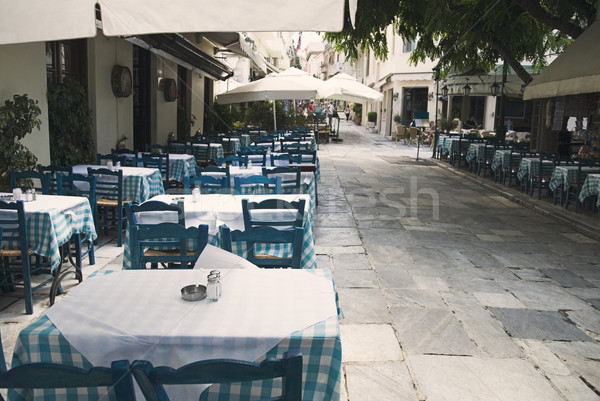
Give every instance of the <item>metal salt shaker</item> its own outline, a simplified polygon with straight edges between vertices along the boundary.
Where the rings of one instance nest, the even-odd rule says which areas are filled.
[[[219,298],[221,297],[222,293],[222,285],[220,279],[220,271],[216,270],[212,270],[209,274],[217,277],[218,286],[218,290]]]
[[[219,284],[218,277],[215,275],[209,274],[207,280],[207,301],[210,302],[217,302],[219,298]]]

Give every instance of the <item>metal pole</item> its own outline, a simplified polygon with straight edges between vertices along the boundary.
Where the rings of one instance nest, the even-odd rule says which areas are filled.
[[[274,131],[277,131],[276,114],[276,102],[274,99],[272,102],[273,111],[274,127]]]
[[[418,135],[417,152],[417,156],[415,161],[419,162],[420,161],[419,158],[420,147],[421,137],[421,128],[418,128]]]
[[[435,128],[433,146],[432,158],[436,158],[438,139],[439,141],[439,134],[437,122],[438,118],[439,95],[439,86],[440,72],[439,68],[434,68],[435,74],[436,89],[435,106],[435,121],[434,119]]]
[[[496,131],[496,138],[501,141],[505,140],[507,130],[505,124],[505,91],[504,89],[507,76],[507,72],[508,66],[506,61],[504,61],[503,66],[501,92],[499,118],[499,123],[498,127]]]

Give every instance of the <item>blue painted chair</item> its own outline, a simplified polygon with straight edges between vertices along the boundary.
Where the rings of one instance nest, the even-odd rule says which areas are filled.
[[[50,165],[44,166],[38,163],[38,171],[43,174],[50,173],[49,194],[57,194],[57,175],[60,174],[67,175],[73,173],[73,168],[74,167],[70,166]]]
[[[10,175],[10,189],[21,188],[23,192],[30,189],[34,189],[37,193],[48,194],[50,185],[50,174],[32,170],[20,171],[11,170]]]
[[[218,178],[206,175],[203,175],[195,177],[184,177],[184,194],[191,194],[191,185],[199,188],[201,193],[228,193],[229,185],[229,179],[225,176]]]
[[[275,140],[274,138],[269,136],[264,136],[266,137],[261,137],[257,138],[254,142],[254,146],[256,146],[274,151],[275,145]]]
[[[97,169],[88,168],[88,176],[97,176],[96,191],[96,209],[94,212],[94,216],[97,230],[103,229],[106,236],[109,229],[116,229],[118,238],[118,247],[122,246],[123,233],[125,229],[126,221],[123,210],[123,203],[130,200],[123,199],[123,175],[122,170]]]
[[[169,140],[168,143],[167,147],[168,149],[168,153],[181,154],[191,154],[191,150],[187,143],[188,142],[176,140]]]
[[[24,295],[26,314],[33,314],[33,306],[32,291],[43,286],[48,282],[53,281],[53,276],[32,287],[31,275],[35,273],[50,273],[50,268],[46,265],[38,263],[32,264],[31,257],[34,255],[29,246],[29,236],[23,201],[9,202],[0,201],[0,211],[7,212],[0,214],[0,224],[3,228],[1,242],[3,246],[0,250],[0,256],[2,260],[0,267],[0,286],[3,292],[14,291],[15,285],[22,285],[24,289]],[[22,284],[17,284],[15,280],[15,275],[20,275],[22,278]],[[52,302],[55,294],[51,290],[50,297]]]
[[[301,164],[316,164],[317,154],[317,150],[290,150],[290,163]]]
[[[229,165],[221,166],[216,166],[196,167],[196,176],[211,176],[217,178],[226,177],[228,182],[230,182],[230,170]]]
[[[106,165],[108,161],[112,162],[115,167],[117,163],[117,162],[121,164],[121,166],[126,166],[127,164],[127,158],[125,155],[109,154],[102,154],[98,153],[97,156],[96,164],[99,165]],[[133,156],[136,153],[132,153]]]
[[[260,226],[265,226],[283,228],[288,228],[297,227],[302,228],[304,224],[305,206],[305,199],[290,202],[280,199],[269,199],[259,202],[251,202],[247,199],[242,199],[242,208],[245,230]],[[271,217],[267,219],[263,216],[266,214]]]
[[[176,369],[164,366],[155,367],[148,361],[133,361],[131,371],[147,401],[168,401],[169,398],[163,386],[178,385],[250,382],[255,381],[281,378],[282,386],[282,395],[268,400],[297,401],[302,400],[302,354],[298,351],[290,351],[285,353],[281,359],[270,358],[260,363],[221,359],[195,362]]]
[[[187,228],[177,223],[168,222],[152,225],[140,225],[131,228],[130,235],[131,269],[145,269],[148,262],[154,265],[160,263],[169,268],[193,268],[196,261],[208,243],[208,225]]]
[[[234,188],[235,194],[282,194],[282,181],[280,176],[270,178],[263,175],[251,175],[253,176],[241,177],[238,176],[234,177]]]
[[[176,187],[176,182],[170,175],[170,162],[168,153],[162,153],[155,152],[151,153],[143,153],[141,159],[138,159],[138,163],[143,163],[143,166],[149,168],[156,168],[160,170],[165,191],[172,187]]]
[[[137,167],[139,162],[137,155],[138,155],[138,152],[132,149],[124,148],[119,149],[111,149],[111,154],[125,157],[125,160],[121,163],[123,167],[124,166],[128,166]]]
[[[253,165],[266,166],[267,149],[259,146],[252,146],[248,147],[244,147],[238,152],[238,156],[246,156],[250,162],[251,161]]]
[[[301,187],[301,169],[298,165],[298,167],[286,167],[262,168],[262,174],[267,177],[281,177],[281,187],[282,193],[300,193]]]
[[[218,158],[217,161],[217,165],[220,166],[226,165],[227,166],[231,165],[234,166],[247,166],[248,162],[248,156],[244,155],[240,156],[241,155],[229,155],[222,158]]]
[[[65,175],[61,174],[57,174],[57,195],[76,196],[82,196],[88,198],[92,212],[96,209],[96,190],[97,176],[87,176],[80,174],[71,174]],[[94,242],[91,238],[87,238],[85,234],[75,233],[71,235],[70,243],[74,245],[74,250],[72,253],[69,249],[68,256],[75,255],[75,261],[70,262],[81,269],[82,261],[85,256],[88,256],[90,265],[95,265]],[[83,244],[87,244],[87,250],[83,252]]]
[[[277,166],[286,166],[291,163],[290,162],[290,154],[288,153],[271,153],[270,156],[270,163],[272,167]]]
[[[95,387],[108,387],[109,393],[118,401],[136,401],[129,361],[125,360],[113,361],[110,367],[95,367],[88,370],[62,364],[46,363],[31,363],[17,366],[5,372],[0,372],[0,388],[13,389],[53,389]],[[1,395],[0,400],[4,400]]]
[[[124,206],[128,224],[129,227],[144,225],[146,223],[140,223],[137,213],[152,212],[157,212],[161,213],[161,223],[166,217],[163,213],[174,212],[177,214],[172,216],[173,217],[172,222],[176,222],[185,227],[184,201],[179,201],[175,204],[171,204],[155,200],[150,200],[140,204],[134,204],[130,202],[126,202]]]
[[[247,254],[245,258],[250,262],[259,267],[266,268],[293,268],[297,269],[301,268],[301,262],[304,230],[298,227],[287,229],[279,229],[265,226],[255,227],[243,231],[239,230],[232,231],[226,226],[221,226],[221,245],[224,250],[232,253],[232,242],[245,242]],[[279,256],[275,256],[268,254],[257,254],[254,246],[258,244],[266,244],[267,246],[284,247],[291,247],[290,252],[286,252],[286,255]]]

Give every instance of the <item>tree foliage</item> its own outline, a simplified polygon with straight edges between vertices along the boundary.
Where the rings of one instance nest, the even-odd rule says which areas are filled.
[[[439,59],[439,66],[442,71],[457,70],[461,71],[478,70],[489,71],[499,59],[504,59],[527,84],[532,78],[521,66],[521,60],[531,61],[536,67],[544,66],[546,55],[559,52],[582,32],[594,20],[596,13],[596,0],[429,0],[425,2],[418,0],[401,0],[394,2],[383,0],[359,0],[355,28],[351,24],[347,13],[343,31],[326,33],[325,38],[331,42],[337,50],[343,51],[352,59],[357,59],[360,50],[364,53],[372,51],[377,59],[386,59],[388,52],[388,26],[405,40],[416,40],[416,47],[409,58],[413,65],[428,59],[434,60]]]
[[[12,100],[6,100],[4,106],[0,107],[0,142],[2,145],[0,148],[0,190],[7,191],[9,187],[10,173],[13,169],[19,171],[35,169],[37,160],[34,154],[19,141],[36,128],[39,129],[41,125],[41,121],[39,117],[41,113],[37,100],[30,99],[27,94],[22,95],[14,95]]]

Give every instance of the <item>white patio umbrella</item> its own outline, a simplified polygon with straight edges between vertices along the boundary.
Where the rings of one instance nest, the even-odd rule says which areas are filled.
[[[234,89],[221,94],[217,95],[217,101],[221,104],[227,104],[271,100],[269,101],[282,100],[288,100],[311,99],[318,97],[318,90],[323,81],[299,73],[300,70],[292,71],[287,70],[278,74],[270,74],[263,78],[238,87]],[[276,111],[275,104],[273,101],[273,116],[275,124],[274,127],[276,130]]]
[[[335,99],[359,103],[371,100],[372,101],[379,101],[383,100],[383,94],[359,82],[353,77],[344,73],[340,73],[325,81],[319,90],[319,94],[321,98]]]

